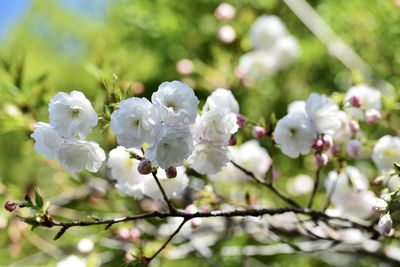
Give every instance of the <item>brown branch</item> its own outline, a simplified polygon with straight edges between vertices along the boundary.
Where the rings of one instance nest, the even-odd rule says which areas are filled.
[[[319,166],[316,171],[316,175],[313,189],[309,202],[307,206],[307,208],[311,209],[313,204],[314,199],[317,192],[320,180],[320,176],[322,168],[322,166]]]
[[[163,198],[167,205],[170,212],[172,213],[176,213],[177,211],[168,198],[165,191],[160,182],[157,176],[157,174],[156,172],[152,172],[153,177],[157,184],[162,194]]]
[[[244,168],[233,161],[231,159],[231,163],[237,168],[253,179],[253,180],[262,185],[266,187],[272,191],[275,195],[288,204],[293,207],[300,208],[301,206],[296,202],[277,189],[275,186],[273,186],[272,182],[265,182],[256,177],[252,172]]]
[[[149,264],[159,253],[163,251],[166,247],[172,240],[180,231],[181,229],[188,220],[184,218],[183,220],[178,227],[169,237],[163,244],[151,257],[146,259],[146,266],[149,265]]]

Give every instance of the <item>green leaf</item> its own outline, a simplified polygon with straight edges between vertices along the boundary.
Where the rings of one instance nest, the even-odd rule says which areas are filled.
[[[44,204],[42,196],[40,194],[36,188],[35,193],[35,201],[37,209],[42,209],[43,207],[43,202]]]

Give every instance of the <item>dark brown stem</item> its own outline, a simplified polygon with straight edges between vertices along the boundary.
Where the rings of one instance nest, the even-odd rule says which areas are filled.
[[[166,247],[178,233],[179,233],[181,229],[187,221],[188,220],[184,218],[183,220],[178,227],[169,237],[163,244],[150,258],[146,259],[146,266],[149,265],[149,264],[159,253],[163,251]]]
[[[260,184],[270,189],[275,195],[288,204],[293,207],[300,208],[301,206],[296,202],[277,189],[275,186],[273,186],[272,182],[268,182],[268,183],[261,180],[257,177],[250,171],[242,167],[233,161],[230,162],[235,166],[235,167],[239,169],[255,181]]]
[[[152,172],[153,177],[157,184],[162,194],[163,198],[167,205],[170,212],[172,213],[176,213],[177,211],[168,198],[165,191],[162,186],[157,176],[156,172]]]
[[[320,176],[322,168],[322,166],[320,167],[318,167],[316,171],[316,175],[313,189],[309,202],[307,206],[307,208],[311,209],[312,207],[315,196],[318,189],[319,184],[320,180]]]

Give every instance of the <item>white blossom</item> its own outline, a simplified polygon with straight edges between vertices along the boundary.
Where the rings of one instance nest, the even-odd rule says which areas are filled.
[[[193,141],[191,132],[189,126],[183,124],[174,126],[168,125],[162,125],[161,129],[153,145],[148,148],[145,152],[145,157],[151,161],[154,166],[163,168],[165,169],[172,166],[177,166],[182,165],[183,161],[188,158],[191,154],[193,150]]]
[[[335,142],[342,143],[349,141],[353,134],[351,128],[350,123],[351,125],[351,121],[349,117],[345,112],[341,111],[340,111],[337,115],[340,122],[340,126],[338,130],[336,132],[333,137],[335,141]]]
[[[221,170],[222,167],[229,161],[228,154],[228,150],[225,146],[220,146],[207,143],[199,143],[195,145],[193,153],[188,160],[192,168],[197,172],[201,174],[213,174]]]
[[[152,104],[151,102],[144,98],[139,98],[133,97],[122,101],[121,100],[119,109],[114,111],[111,116],[111,122],[110,124],[113,131],[117,136],[117,140],[119,144],[128,147],[140,148],[145,143],[152,144],[160,129],[161,125],[161,120],[156,108]]]
[[[324,95],[321,95],[316,93],[312,93],[309,97],[306,102],[306,112],[308,117],[314,124],[319,132],[331,135],[333,135],[340,129],[341,125],[341,121],[339,117],[339,108],[331,99]]]
[[[325,182],[326,189],[331,196],[332,203],[335,204],[337,211],[340,215],[349,216],[365,219],[369,217],[373,214],[373,208],[376,202],[377,198],[373,192],[368,190],[368,180],[360,172],[356,167],[348,166],[339,173],[332,171],[328,174],[328,178]]]
[[[57,131],[47,123],[39,122],[35,126],[35,131],[30,135],[35,141],[34,149],[37,153],[42,154],[48,159],[53,160],[58,160],[58,153],[63,142],[62,138],[58,135]]]
[[[69,94],[62,92],[57,93],[50,101],[49,106],[50,125],[57,131],[62,138],[73,138],[77,136],[84,138],[90,133],[93,127],[97,125],[98,117],[91,104],[82,92],[77,91],[73,91]]]
[[[176,80],[171,82],[163,82],[159,87],[157,92],[153,93],[151,100],[158,110],[162,120],[164,123],[173,124],[178,124],[182,123],[186,124],[190,124],[194,122],[197,115],[197,109],[199,102],[198,98],[196,97],[192,88],[185,84]]]
[[[56,267],[72,267],[70,266],[77,267],[86,267],[86,265],[85,261],[81,259],[74,255],[71,255],[66,258],[62,260],[56,264]]]
[[[286,155],[293,158],[297,157],[301,154],[305,155],[309,152],[316,138],[317,134],[315,130],[312,126],[310,122],[303,113],[290,113],[278,121],[274,133],[274,138],[277,144],[279,144],[282,152]]]
[[[157,173],[157,177],[159,180],[168,198],[175,198],[180,196],[183,192],[189,183],[189,179],[186,174],[186,169],[183,167],[177,167],[177,176],[174,178],[167,178],[165,171],[162,169],[158,169]],[[157,184],[154,179],[149,179],[145,181],[144,194],[156,200],[161,200],[163,197],[161,192]]]
[[[255,50],[257,51],[252,51],[245,54],[240,57],[239,62],[238,71],[241,77],[251,80],[256,80],[264,78],[272,75],[276,72],[276,68],[275,57],[270,53],[266,51],[260,50]]]
[[[86,168],[89,172],[96,172],[100,167],[102,163],[105,159],[105,154],[102,148],[96,143],[91,141],[75,140],[68,140],[63,143],[59,151],[59,158],[58,156],[60,162],[68,172],[74,174]]]
[[[287,113],[302,113],[306,114],[305,105],[306,104],[305,101],[301,100],[296,100],[289,104],[288,107]]]
[[[203,107],[203,113],[204,113],[217,108],[225,109],[226,111],[231,112],[237,114],[239,114],[239,105],[237,101],[231,91],[226,89],[220,88],[218,88],[214,91],[213,91],[211,95],[207,98],[206,102]]]
[[[276,69],[279,70],[287,68],[298,56],[299,54],[299,46],[296,38],[292,36],[286,36],[278,40],[273,48],[272,53],[275,57]]]
[[[287,186],[289,193],[295,196],[305,195],[311,193],[312,190],[314,185],[314,181],[310,176],[306,175],[299,175],[287,182]]]
[[[142,155],[141,151],[133,148],[127,149],[119,145],[118,147],[110,151],[109,156],[107,163],[108,166],[111,170],[111,174],[112,178],[116,179],[115,187],[122,192],[137,199],[143,198],[144,185],[147,180],[151,178],[147,175],[141,175],[137,169],[140,161],[130,156],[130,152],[140,156]]]
[[[255,21],[251,27],[250,32],[250,37],[254,47],[257,49],[268,49],[272,47],[278,39],[282,38],[288,34],[287,30],[285,26],[278,16],[267,16],[265,15],[260,17]]]
[[[261,147],[257,140],[248,141],[237,147],[230,147],[230,159],[240,166],[248,170],[251,170],[254,175],[259,178],[263,178],[266,174],[272,164],[272,160],[265,148]],[[227,163],[225,167],[224,166],[220,172],[208,176],[211,180],[216,181],[222,181],[229,182],[241,180],[246,180],[250,178],[242,171],[236,167],[231,163]]]
[[[197,117],[196,122],[193,126],[192,131],[195,139],[205,142],[211,143],[215,145],[220,145],[227,146],[232,135],[238,131],[237,117],[235,113],[228,112],[224,109],[219,108],[215,108]]]
[[[400,138],[396,136],[384,135],[386,136],[381,137],[376,144],[373,149],[372,158],[374,162],[381,171],[387,171],[393,169],[393,164],[396,162],[400,162]]]
[[[357,108],[350,105],[346,105],[346,110],[350,115],[354,117],[362,120],[366,120],[365,113],[370,110],[374,110],[379,111],[381,110],[381,95],[380,91],[369,86],[364,84],[360,84],[352,87],[349,89],[345,97],[345,104],[353,97],[357,97],[361,105]]]
[[[378,232],[381,234],[386,236],[390,234],[392,228],[393,222],[391,217],[390,214],[385,214],[380,217],[377,227]]]

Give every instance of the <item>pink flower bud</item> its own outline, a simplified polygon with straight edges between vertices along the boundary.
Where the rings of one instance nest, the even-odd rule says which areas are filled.
[[[349,102],[352,106],[356,108],[360,108],[361,106],[361,99],[360,101],[359,97],[355,96],[351,96],[349,100]]]
[[[190,205],[186,206],[185,211],[186,213],[193,214],[197,212],[198,211],[197,207],[193,204],[188,204]]]
[[[17,206],[18,205],[14,202],[10,201],[6,201],[4,205],[4,207],[7,211],[11,212],[15,210]]]
[[[139,164],[137,169],[139,173],[144,175],[149,174],[151,173],[152,169],[151,162],[149,160],[145,159],[141,160]]]
[[[218,37],[221,42],[225,43],[229,43],[233,42],[236,38],[236,33],[234,29],[231,26],[227,25],[223,25],[218,31]]]
[[[237,144],[237,140],[235,136],[233,135],[232,135],[229,141],[229,146],[235,146]]]
[[[324,153],[319,153],[315,155],[315,161],[317,166],[320,167],[321,167],[327,164],[329,159],[328,160],[328,155]]]
[[[393,223],[391,216],[389,214],[385,214],[380,217],[377,227],[377,231],[381,234],[386,236],[390,234]]]
[[[328,150],[332,147],[333,143],[333,139],[332,136],[328,135],[324,135],[322,139],[323,141],[323,147],[322,145],[323,150],[327,151]]]
[[[362,145],[360,141],[355,139],[351,139],[346,145],[346,151],[349,156],[355,158],[359,157],[361,154],[362,149]]]
[[[239,127],[240,129],[241,127],[241,129],[245,127],[246,119],[246,117],[240,114],[238,114],[237,117],[237,123]]]
[[[359,123],[357,121],[353,120],[351,120],[350,123],[350,128],[353,135],[356,135],[360,129]]]
[[[189,74],[193,72],[193,68],[194,68],[192,61],[188,59],[182,59],[178,61],[176,65],[176,69],[178,73],[185,75]]]
[[[371,124],[381,119],[381,115],[380,112],[374,109],[370,109],[365,112],[366,118],[368,123]]]
[[[177,171],[175,167],[172,166],[166,169],[165,170],[165,171],[167,178],[175,178],[177,175]]]
[[[215,17],[220,20],[224,20],[227,21],[233,19],[235,15],[236,11],[234,7],[230,4],[226,3],[221,3],[217,8],[214,13]]]
[[[128,240],[130,237],[130,233],[129,229],[124,227],[125,228],[120,228],[117,233],[118,237],[123,240]]]
[[[331,152],[333,155],[337,155],[340,151],[340,146],[336,144],[332,146],[334,147],[331,148]]]
[[[252,134],[254,138],[259,139],[260,139],[265,136],[266,132],[265,128],[258,126],[254,126],[252,130]]]
[[[320,139],[316,139],[313,144],[312,147],[314,149],[318,151],[322,150],[323,145],[323,141]]]
[[[386,177],[382,175],[377,177],[372,181],[372,185],[377,186],[381,185],[383,181],[385,178]]]
[[[140,238],[141,234],[140,230],[137,228],[132,228],[130,231],[130,236],[131,240],[138,240]]]
[[[376,202],[372,208],[373,212],[378,214],[384,212],[388,207],[388,203],[384,200],[380,198],[379,197],[376,201]]]

